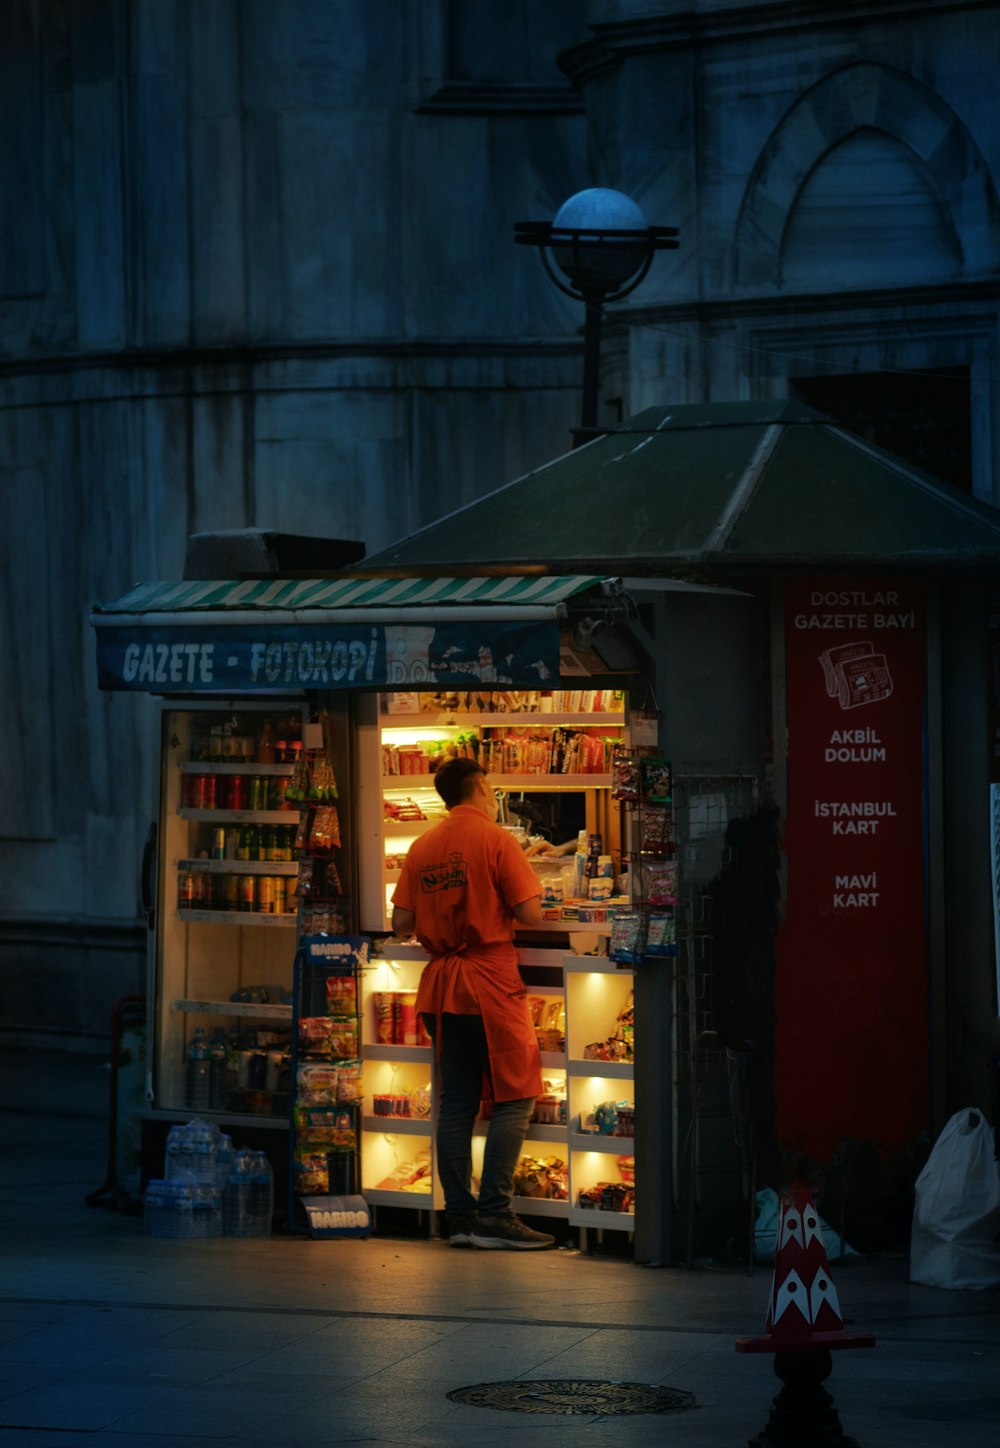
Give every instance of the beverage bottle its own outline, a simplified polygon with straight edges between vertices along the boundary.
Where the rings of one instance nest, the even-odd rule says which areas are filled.
[[[187,1055],[185,1090],[185,1104],[187,1108],[197,1111],[207,1110],[209,1106],[209,1053],[204,1028],[197,1027]]]
[[[247,826],[247,844],[248,854],[247,858],[251,861],[257,861],[261,859],[260,842],[260,834],[256,825],[251,824]]]
[[[170,1235],[180,1239],[188,1239],[195,1235],[194,1216],[194,1195],[196,1188],[185,1184],[178,1184],[173,1189],[174,1202],[173,1206],[174,1214],[173,1226]]]
[[[216,1163],[215,1186],[220,1195],[224,1191],[228,1181],[234,1154],[234,1150],[231,1137],[225,1133],[220,1133],[216,1150]]]
[[[239,829],[237,836],[236,851],[236,858],[240,860],[248,861],[251,857],[249,852],[251,843],[249,826],[244,826]]]
[[[259,830],[259,859],[263,861],[269,861],[273,858],[274,840],[274,826],[264,824]]]
[[[261,764],[273,764],[275,759],[275,747],[272,722],[268,719],[264,719],[257,747],[257,762]]]
[[[253,1174],[249,1196],[250,1231],[248,1235],[259,1236],[269,1236],[271,1232],[273,1209],[273,1173],[268,1157],[264,1151],[253,1152]]]
[[[225,1109],[228,1098],[228,1050],[223,1030],[220,1026],[216,1030],[209,1048],[209,1108],[214,1111],[221,1111]]]
[[[233,1158],[228,1181],[223,1194],[222,1209],[223,1235],[242,1237],[250,1235],[250,1191],[255,1172],[253,1159],[254,1153],[245,1148],[236,1152]]]

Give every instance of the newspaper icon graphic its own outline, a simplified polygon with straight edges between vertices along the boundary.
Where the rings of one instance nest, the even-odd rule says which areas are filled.
[[[885,654],[875,653],[870,640],[830,648],[818,657],[823,670],[828,697],[838,699],[841,709],[846,710],[881,701],[889,697],[893,691],[893,685]]]

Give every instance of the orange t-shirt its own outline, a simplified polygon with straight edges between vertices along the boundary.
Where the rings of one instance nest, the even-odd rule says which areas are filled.
[[[414,842],[407,855],[393,898],[394,905],[414,912],[418,939],[432,957],[465,949],[470,952],[513,941],[514,929],[513,907],[541,893],[536,875],[514,838],[473,805],[459,805],[450,810],[445,820]]]

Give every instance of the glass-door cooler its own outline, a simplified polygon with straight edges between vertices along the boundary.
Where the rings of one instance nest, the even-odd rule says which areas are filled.
[[[288,1125],[293,973],[297,937],[296,840],[299,812],[295,786],[303,755],[304,709],[302,701],[268,699],[264,701],[215,701],[183,708],[165,707],[161,716],[161,759],[155,858],[148,865],[156,886],[148,965],[148,993],[152,1018],[147,1066],[147,1098],[150,1117],[182,1119],[192,1116]]]

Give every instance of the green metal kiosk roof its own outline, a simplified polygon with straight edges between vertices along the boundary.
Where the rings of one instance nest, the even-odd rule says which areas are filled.
[[[655,407],[645,410],[608,433],[448,515],[355,566],[358,573],[452,572],[458,575],[525,571],[651,574],[700,568],[744,572],[836,566],[996,567],[1000,562],[1000,512],[844,430],[818,411],[793,401]]]

